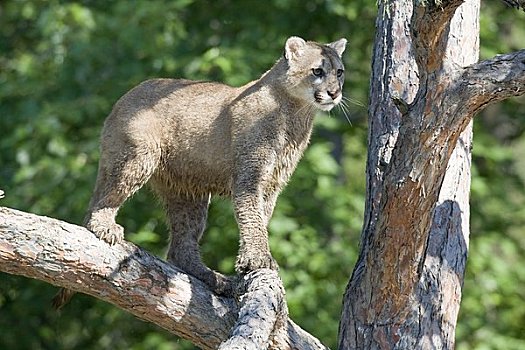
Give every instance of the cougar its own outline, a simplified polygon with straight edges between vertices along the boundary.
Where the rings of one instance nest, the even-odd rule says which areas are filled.
[[[208,206],[212,194],[231,198],[240,234],[240,244],[235,270],[240,274],[263,268],[279,269],[269,250],[267,227],[279,193],[290,177],[309,142],[315,110],[329,111],[341,101],[344,78],[344,66],[341,58],[347,41],[343,39],[327,44],[306,41],[298,37],[290,37],[285,44],[284,55],[260,78],[241,87],[233,87],[214,82],[171,79],[154,79],[143,82],[120,98],[107,118],[102,131],[98,175],[84,225],[99,238],[113,245],[123,241],[124,229],[114,221],[118,210],[129,197],[148,182],[165,207],[171,235],[167,259],[172,264],[206,283],[211,289],[220,294],[231,293],[231,279],[205,266],[200,257],[199,242],[206,225]],[[68,301],[73,292],[64,289],[55,297],[54,304],[58,308]]]

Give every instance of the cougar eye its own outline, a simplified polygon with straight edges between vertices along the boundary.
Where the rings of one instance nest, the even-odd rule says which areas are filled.
[[[322,68],[316,68],[312,69],[312,72],[314,76],[318,77],[322,77],[324,73]]]
[[[344,75],[344,70],[340,69],[338,69],[337,72],[337,77],[342,77],[343,73]]]

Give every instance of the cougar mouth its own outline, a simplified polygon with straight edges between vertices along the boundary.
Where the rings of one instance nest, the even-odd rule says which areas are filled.
[[[320,93],[318,92],[314,94],[315,103],[318,108],[324,111],[329,111],[334,107],[340,102],[342,98],[342,94],[337,95],[335,98],[330,97],[327,93]]]
[[[317,102],[316,104],[318,108],[324,111],[330,111],[336,104],[333,102]]]

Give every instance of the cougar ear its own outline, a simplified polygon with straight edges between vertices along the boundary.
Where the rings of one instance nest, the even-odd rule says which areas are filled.
[[[340,57],[342,57],[343,51],[344,53],[346,47],[347,41],[345,38],[343,38],[336,41],[328,44],[328,46],[335,50]]]
[[[302,53],[306,44],[305,40],[299,37],[293,36],[289,38],[288,38],[285,45],[285,57],[287,60],[294,59],[300,56]]]

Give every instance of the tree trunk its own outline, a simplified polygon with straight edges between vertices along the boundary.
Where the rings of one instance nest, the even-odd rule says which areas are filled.
[[[415,294],[417,298],[417,308],[412,316],[418,326],[404,324],[409,328],[401,331],[413,338],[414,348],[423,349],[454,349],[456,323],[459,311],[469,242],[469,197],[471,172],[472,120],[459,138],[449,161],[434,212],[425,252],[423,256],[424,262]],[[446,55],[449,65],[465,67],[478,61],[479,55],[479,0],[469,0],[459,7],[451,22]]]
[[[455,1],[401,1],[380,1],[377,20],[369,104],[369,149],[367,167],[367,195],[359,258],[345,293],[339,333],[339,349],[453,349],[455,331],[468,248],[469,226],[470,153],[472,136],[472,116],[488,104],[504,98],[493,86],[488,94],[483,87],[474,92],[469,86],[479,84],[482,78],[489,86],[492,79],[484,64],[503,64],[499,58],[467,68],[478,60],[479,34],[479,0]],[[497,81],[501,91],[508,83],[524,94],[523,68],[525,61],[513,60],[512,73],[520,77]],[[523,57],[523,50],[516,54]],[[475,94],[485,96],[478,99]]]

